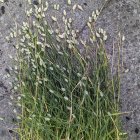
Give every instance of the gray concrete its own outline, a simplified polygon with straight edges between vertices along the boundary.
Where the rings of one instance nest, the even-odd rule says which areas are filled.
[[[129,140],[140,140],[140,92],[140,19],[140,1],[138,0],[126,0],[128,1],[123,0],[121,6],[122,12],[121,10],[122,16],[121,21],[122,25],[122,29],[125,33],[126,37],[126,41],[124,47],[124,65],[125,69],[129,69],[129,71],[128,72],[123,74],[122,77],[122,103],[122,111],[132,111],[132,113],[128,114],[126,114],[123,118],[124,128],[129,134]]]
[[[133,113],[124,114],[122,117],[124,131],[129,133],[129,140],[140,140],[140,131],[139,133],[140,125],[140,111],[139,107],[140,103],[140,51],[139,47],[140,45],[140,36],[139,38],[140,30],[140,23],[139,19],[140,15],[140,4],[139,0],[111,0],[106,6],[100,16],[96,24],[96,27],[100,27],[106,30],[108,34],[108,39],[106,42],[106,47],[108,54],[108,56],[112,57],[113,47],[113,41],[117,41],[118,38],[117,35],[120,30],[124,35],[125,33],[126,39],[125,44],[123,48],[123,63],[124,71],[121,76],[121,107],[123,112],[130,111]],[[13,135],[13,131],[7,132],[15,127],[15,114],[13,113],[14,105],[9,105],[9,102],[12,102],[10,98],[11,92],[11,86],[7,83],[12,79],[8,78],[4,78],[4,74],[9,73],[9,67],[12,63],[7,54],[15,55],[15,51],[12,45],[13,43],[9,43],[3,38],[10,33],[10,28],[13,27],[13,18],[9,17],[15,17],[19,24],[24,20],[24,1],[20,0],[5,0],[5,4],[0,4],[0,65],[0,117],[4,118],[4,121],[0,120],[0,140],[10,140],[13,138],[9,135]],[[59,23],[61,23],[61,17],[63,9],[66,9],[67,13],[74,19],[74,28],[81,30],[90,16],[92,11],[98,8],[101,8],[105,0],[72,0],[72,6],[74,3],[78,3],[83,6],[84,11],[76,10],[76,13],[72,12],[71,7],[66,5],[66,0],[49,0],[50,8],[47,14],[49,21],[51,22],[50,16],[57,15]],[[60,3],[60,10],[58,11],[52,9],[54,3]],[[81,34],[82,37],[88,37],[87,32],[87,28],[85,28]],[[55,28],[55,24],[51,23]],[[10,13],[10,15],[7,14]]]
[[[14,108],[15,110],[14,103],[11,99],[10,96],[12,96],[14,97],[11,92],[11,86],[9,83],[12,79],[11,77],[7,78],[4,76],[10,73],[9,67],[11,66],[12,67],[13,66],[12,61],[9,57],[9,54],[14,57],[15,55],[15,51],[13,46],[13,42],[9,43],[5,40],[5,38],[8,34],[9,36],[10,28],[12,28],[14,24],[14,18],[18,19],[16,20],[18,21],[22,21],[23,17],[23,11],[22,7],[19,6],[20,2],[23,2],[20,0],[15,1],[11,0],[5,0],[5,2],[4,4],[0,4],[0,140],[11,140],[15,135],[14,130],[15,132],[14,128],[16,128],[16,124],[17,120],[14,111],[13,113]]]

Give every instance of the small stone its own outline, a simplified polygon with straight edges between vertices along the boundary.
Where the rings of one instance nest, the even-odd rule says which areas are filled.
[[[19,7],[22,7],[22,4],[20,2]]]
[[[12,118],[12,122],[15,123],[17,122],[17,119],[16,118]]]
[[[86,1],[85,3],[83,3],[84,6],[88,6],[87,5]]]
[[[1,10],[2,14],[6,13],[5,12],[5,7],[3,6],[2,5]]]
[[[131,118],[127,116],[125,117],[127,121],[131,120],[129,119]]]
[[[35,5],[39,5],[38,1],[34,0],[33,3]]]
[[[5,71],[8,73],[10,73],[10,70],[7,68],[5,68]]]
[[[139,129],[137,128],[135,128],[135,133],[138,134],[139,133]]]
[[[13,133],[13,130],[9,130],[9,133]]]

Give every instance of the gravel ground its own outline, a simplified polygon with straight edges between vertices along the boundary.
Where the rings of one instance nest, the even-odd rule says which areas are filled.
[[[140,42],[140,23],[139,19],[140,15],[140,4],[139,0],[111,0],[106,6],[100,16],[97,22],[96,27],[100,27],[106,30],[108,35],[108,39],[106,43],[106,47],[108,54],[108,56],[112,57],[113,51],[113,42],[116,44],[118,37],[117,35],[120,30],[126,37],[123,47],[123,65],[124,71],[121,75],[121,110],[124,112],[132,112],[123,115],[122,119],[124,131],[129,134],[128,140],[140,140],[140,136],[139,132],[140,126],[140,108],[139,110],[140,102],[140,67],[140,48],[139,50]],[[15,55],[15,51],[13,46],[13,42],[8,43],[4,38],[9,34],[10,30],[14,23],[14,17],[20,24],[25,19],[24,12],[24,0],[5,0],[5,4],[0,4],[0,140],[12,140],[12,136],[14,135],[13,128],[15,128],[16,117],[13,112],[14,108],[14,105],[11,105],[12,101],[10,97],[11,93],[11,87],[9,84],[12,78],[5,78],[4,75],[9,73],[9,66],[13,66],[12,62],[8,56],[8,54]],[[88,16],[92,14],[90,13],[94,10],[103,6],[104,0],[72,0],[72,6],[74,3],[78,3],[83,6],[84,11],[78,10],[74,13],[70,11],[70,6],[67,6],[66,0],[48,0],[51,8],[48,10],[47,16],[51,24],[54,28],[56,26],[51,22],[50,15],[57,15],[59,22],[61,23],[61,17],[63,9],[66,9],[68,16],[72,16],[74,20],[74,28],[82,29],[88,19]],[[52,9],[54,3],[60,3],[60,11],[58,12]],[[88,32],[85,27],[83,31],[80,35],[84,38],[88,38]]]

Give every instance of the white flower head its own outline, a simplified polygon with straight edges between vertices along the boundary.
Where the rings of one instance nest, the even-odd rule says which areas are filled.
[[[59,10],[60,6],[61,5],[57,4],[56,9],[57,10]]]
[[[54,91],[50,89],[49,91],[50,93],[54,93]]]
[[[71,5],[72,1],[71,3],[71,0],[68,0],[68,5]]]
[[[77,5],[78,9],[82,11],[83,11],[83,9],[81,5]]]
[[[67,96],[64,96],[64,98],[67,102],[69,100]]]
[[[88,91],[86,89],[84,92],[84,95],[88,95]]]
[[[66,16],[67,15],[66,10],[63,10],[63,15]]]
[[[49,67],[50,70],[53,71],[53,67]]]
[[[122,39],[122,41],[125,41],[125,36],[123,34]]]
[[[61,89],[64,93],[66,90],[65,88],[61,88]]]
[[[73,9],[73,11],[76,9],[77,5],[75,4],[72,9]]]
[[[51,16],[52,20],[56,22],[57,20],[57,18],[53,16],[52,17]]]
[[[46,121],[50,121],[50,118],[46,117],[45,118]]]

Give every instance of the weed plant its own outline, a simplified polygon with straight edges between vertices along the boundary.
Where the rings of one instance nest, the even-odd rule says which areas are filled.
[[[102,29],[96,30],[93,25],[101,11],[96,10],[89,19],[87,26],[89,29],[89,42],[84,41],[78,37],[78,32],[72,28],[72,19],[67,17],[67,14],[65,10],[63,12],[64,32],[60,34],[60,29],[52,30],[51,26],[46,22],[45,13],[48,7],[48,3],[45,4],[39,3],[39,6],[34,6],[33,8],[26,12],[28,20],[20,28],[15,31],[11,32],[10,37],[16,37],[17,41],[17,46],[16,44],[17,52],[18,67],[17,74],[18,84],[14,85],[15,88],[21,96],[19,103],[21,106],[21,112],[19,116],[20,119],[18,132],[19,134],[20,140],[119,140],[122,138],[122,134],[119,119],[119,106],[120,80],[119,73],[113,76],[110,71],[110,66],[104,46],[104,44],[107,38],[106,32]],[[80,43],[83,47],[84,53],[81,53],[78,47]],[[81,5],[74,5],[72,9],[74,10],[77,8],[82,9]],[[57,23],[57,18],[52,15],[52,20]],[[54,9],[59,9],[57,4]]]

